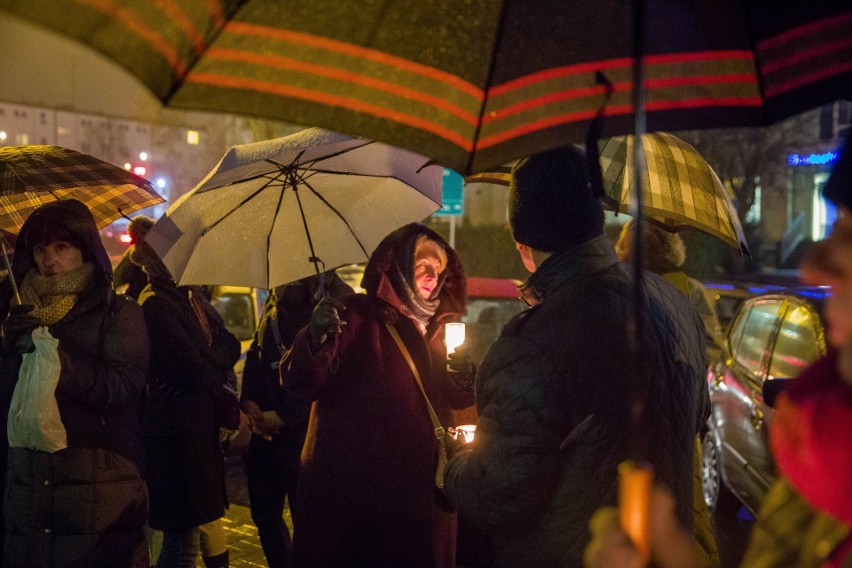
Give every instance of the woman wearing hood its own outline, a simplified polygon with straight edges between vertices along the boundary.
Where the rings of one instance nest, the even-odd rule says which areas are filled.
[[[410,224],[388,235],[371,256],[362,281],[367,295],[350,295],[341,302],[327,299],[318,304],[310,323],[297,334],[289,359],[281,368],[284,387],[301,398],[314,403],[303,453],[296,509],[293,566],[371,566],[442,567],[455,566],[456,517],[435,484],[440,448],[431,417],[411,365],[415,368],[438,419],[445,428],[451,424],[451,410],[473,405],[473,368],[467,359],[448,369],[443,336],[444,324],[458,319],[466,308],[466,282],[459,258],[439,235],[423,225]]]
[[[112,286],[112,269],[92,215],[84,204],[75,200],[63,200],[41,206],[25,221],[17,240],[11,272],[19,286],[22,304],[14,303],[11,284],[5,280],[0,291],[0,310],[4,319],[0,344],[1,422],[3,446],[8,442],[6,430],[10,401],[17,382],[23,354],[34,351],[32,331],[43,325],[57,341],[61,370],[55,396],[67,437],[67,448],[52,453],[23,447],[9,449],[4,506],[5,530],[4,558],[6,567],[108,566],[148,567],[145,525],[147,514],[147,491],[142,477],[143,457],[140,404],[148,363],[148,339],[141,308],[133,302],[115,295]]]

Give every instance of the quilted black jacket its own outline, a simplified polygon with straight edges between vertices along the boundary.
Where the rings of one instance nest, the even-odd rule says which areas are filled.
[[[589,539],[588,520],[599,507],[617,503],[617,466],[628,455],[630,386],[634,380],[625,343],[625,324],[632,308],[630,267],[617,262],[609,240],[603,235],[547,259],[529,281],[543,301],[509,322],[484,359],[476,383],[478,427],[473,450],[453,458],[447,469],[446,492],[464,515],[493,534],[497,566],[582,566],[582,552]],[[649,273],[645,277],[647,316],[640,349],[647,365],[650,432],[645,436],[657,481],[674,489],[678,516],[684,526],[692,527],[692,458],[694,438],[710,410],[703,372],[704,332],[701,319],[686,297],[662,278]],[[571,443],[559,450],[571,432]]]

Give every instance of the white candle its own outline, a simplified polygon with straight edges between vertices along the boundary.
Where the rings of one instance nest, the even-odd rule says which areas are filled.
[[[447,352],[449,354],[454,352],[456,348],[464,342],[465,338],[465,323],[449,323],[445,325],[445,340]]]
[[[463,443],[470,443],[474,440],[476,425],[460,425],[456,427],[456,428],[461,438]]]

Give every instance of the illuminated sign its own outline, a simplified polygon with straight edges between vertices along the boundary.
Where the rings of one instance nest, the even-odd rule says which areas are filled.
[[[788,154],[788,165],[793,166],[816,165],[821,165],[830,164],[836,161],[838,157],[838,152],[828,152],[824,153],[818,154],[813,153],[808,155],[802,154]]]

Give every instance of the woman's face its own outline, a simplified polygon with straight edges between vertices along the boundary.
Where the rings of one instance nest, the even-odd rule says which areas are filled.
[[[414,272],[415,287],[421,298],[425,300],[430,298],[438,283],[438,278],[442,270],[444,263],[433,247],[427,246],[418,248],[415,253]]]
[[[54,241],[49,243],[35,246],[33,249],[34,260],[39,271],[42,276],[51,276],[72,271],[83,265],[83,259],[81,250],[65,241]]]

